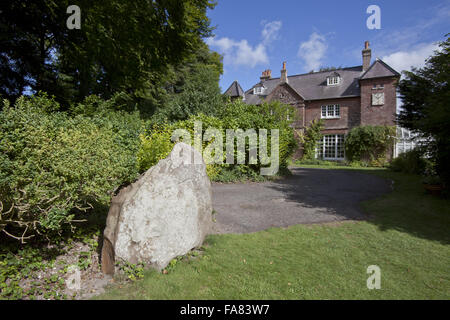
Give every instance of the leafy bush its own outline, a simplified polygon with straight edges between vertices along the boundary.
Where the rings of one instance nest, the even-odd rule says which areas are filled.
[[[44,95],[40,95],[30,98],[20,97],[12,108],[6,100],[0,115],[0,230],[23,241],[30,234],[42,233],[59,230],[63,224],[72,222],[76,213],[85,211],[95,203],[109,205],[110,197],[121,184],[134,180],[137,175],[136,155],[138,146],[138,135],[139,119],[137,115],[108,112],[106,105],[100,105],[99,109],[104,108],[103,112],[92,112],[88,115],[81,115],[82,105],[72,118],[66,113],[58,112],[59,107],[58,103]]]
[[[157,164],[158,161],[167,157],[171,151],[174,144],[171,140],[173,130],[172,126],[167,125],[154,125],[149,129],[140,134],[140,139],[141,145],[137,156],[139,171],[142,172]]]
[[[303,145],[303,155],[302,160],[312,160],[315,158],[316,148],[318,143],[322,138],[323,136],[321,132],[324,127],[324,123],[322,119],[310,121],[310,126],[306,127],[305,133],[300,135],[300,138]]]
[[[189,119],[177,122],[173,124],[153,125],[141,136],[141,148],[138,154],[139,170],[143,172],[163,158],[171,151],[173,144],[170,139],[174,130],[179,129],[185,129],[190,133],[191,141],[184,141],[193,145],[195,122],[202,122],[202,137],[208,128],[218,129],[222,134],[223,142],[223,161],[226,156],[226,129],[254,129],[257,133],[259,129],[268,129],[268,151],[270,155],[270,129],[279,129],[279,159],[281,168],[286,168],[288,160],[297,145],[292,129],[289,125],[291,121],[286,120],[289,113],[290,119],[294,119],[294,109],[279,103],[265,104],[261,106],[247,105],[239,101],[228,104],[224,107],[221,114],[217,117],[201,114],[189,117]],[[231,182],[230,181],[250,179],[255,180],[261,179],[260,173],[261,163],[253,164],[248,164],[248,144],[246,144],[246,163],[233,165],[212,163],[207,165],[207,172],[211,180]],[[203,150],[215,140],[201,142]],[[235,149],[235,162],[237,158],[237,153]]]
[[[374,126],[369,125],[365,126],[361,126],[351,129],[345,140],[345,147],[346,157],[350,162],[357,161],[364,162],[371,166],[384,166],[387,162],[386,156],[393,146],[395,134],[395,127],[387,126]]]
[[[397,158],[393,159],[389,167],[392,171],[414,174],[425,174],[426,169],[430,168],[431,164],[430,160],[424,158],[419,150],[416,149],[400,154]]]
[[[254,128],[257,133],[259,129],[268,129],[268,134],[267,141],[268,147],[268,151],[271,152],[270,133],[271,129],[279,129],[279,161],[281,169],[286,168],[289,160],[298,145],[294,135],[294,131],[291,125],[298,117],[293,107],[276,101],[269,103],[265,103],[261,105],[248,105],[238,100],[226,105],[220,116],[224,124],[224,128],[229,129],[240,129],[245,130]],[[262,165],[258,161],[258,166],[252,167],[258,174]],[[248,152],[248,148],[245,150]]]

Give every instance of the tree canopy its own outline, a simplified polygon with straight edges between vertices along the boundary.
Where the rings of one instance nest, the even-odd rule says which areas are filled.
[[[436,51],[426,62],[425,66],[419,69],[415,68],[410,72],[404,72],[405,78],[399,82],[398,90],[403,103],[402,110],[398,117],[398,123],[402,126],[422,134],[422,136],[428,139],[428,143],[425,147],[427,153],[436,159],[437,167],[438,172],[447,183],[450,183],[450,171],[447,166],[450,162],[450,128],[449,124],[450,114],[450,39],[447,34],[447,39],[439,44],[440,49]]]
[[[161,96],[161,88],[168,80],[168,72],[172,66],[177,66],[193,55],[204,45],[203,38],[211,35],[212,30],[206,12],[216,5],[209,0],[146,0],[124,1],[117,0],[103,1],[80,0],[77,4],[81,9],[81,29],[69,30],[66,26],[66,20],[70,15],[65,12],[70,4],[68,0],[23,0],[2,2],[0,8],[0,94],[9,99],[16,99],[27,87],[32,91],[46,91],[63,104],[81,101],[90,94],[96,94],[108,99],[118,92],[129,94],[132,98],[149,100],[151,104],[155,104]]]

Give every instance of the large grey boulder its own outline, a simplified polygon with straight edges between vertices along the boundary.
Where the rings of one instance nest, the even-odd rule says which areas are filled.
[[[158,269],[163,269],[175,257],[186,254],[191,249],[201,245],[212,226],[212,203],[211,184],[206,172],[206,167],[199,153],[189,145],[177,142],[168,158],[159,161],[134,183],[120,191],[118,195],[113,198],[107,218],[102,251],[102,269],[104,273],[113,274],[115,269],[115,261],[124,260],[134,264],[144,262]]]

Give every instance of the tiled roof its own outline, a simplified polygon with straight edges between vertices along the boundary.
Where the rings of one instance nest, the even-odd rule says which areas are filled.
[[[301,96],[306,100],[312,100],[327,99],[339,97],[345,97],[360,96],[360,91],[358,82],[362,74],[362,66],[355,66],[357,67],[352,67],[320,72],[288,76],[288,84]],[[264,95],[257,95],[253,94],[253,89],[256,85],[245,93],[245,101],[249,104],[260,104],[281,82],[280,78],[273,78],[263,82],[266,89]],[[342,79],[339,85],[327,86],[327,77],[335,74],[337,71]]]
[[[356,97],[360,96],[359,80],[383,77],[397,77],[401,75],[380,59],[378,59],[363,73],[362,66],[358,66],[327,71],[317,72],[312,73],[288,76],[288,83],[292,88],[295,91],[306,100],[316,100],[349,97]],[[281,78],[271,78],[271,79],[260,82],[245,92],[245,100],[247,104],[260,104],[281,82]],[[341,77],[341,81],[339,85],[327,85],[327,77],[332,76],[337,74]],[[252,89],[263,84],[265,88],[263,95],[254,95]],[[230,90],[235,82],[232,85],[227,91]]]
[[[377,59],[361,77],[361,79],[365,79],[376,78],[385,77],[400,76],[400,74],[380,59]]]
[[[242,97],[244,96],[244,92],[242,88],[238,82],[236,81],[235,80],[225,92],[225,93],[223,94],[228,95],[231,97]]]

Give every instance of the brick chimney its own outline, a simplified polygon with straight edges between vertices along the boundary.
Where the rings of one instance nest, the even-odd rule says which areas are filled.
[[[363,71],[365,71],[370,67],[371,61],[371,50],[369,47],[369,41],[365,41],[365,47],[363,51],[362,49],[363,67]]]
[[[262,76],[260,78],[261,82],[263,82],[267,80],[271,79],[271,70],[269,69],[262,71]]]
[[[288,83],[287,73],[286,66],[286,62],[283,62],[283,67],[281,71],[281,78],[280,78],[282,83]]]

